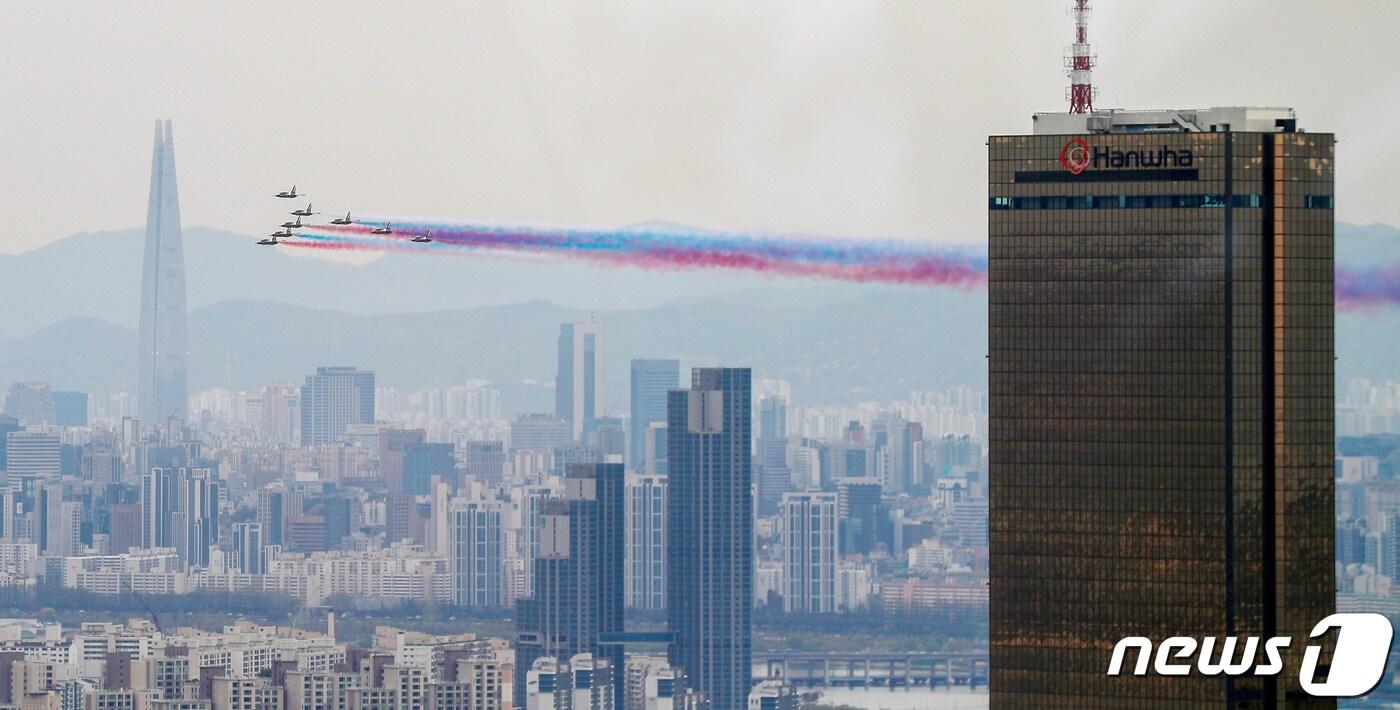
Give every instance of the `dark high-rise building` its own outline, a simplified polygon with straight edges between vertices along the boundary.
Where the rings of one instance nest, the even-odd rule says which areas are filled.
[[[505,468],[506,454],[503,441],[469,441],[463,443],[461,451],[461,470],[463,475],[474,477],[488,484],[498,483],[502,480]]]
[[[86,392],[70,391],[53,391],[52,395],[55,412],[55,423],[61,426],[86,427],[88,423],[88,396]]]
[[[430,484],[432,476],[438,476],[452,483],[454,488],[457,480],[454,447],[451,443],[415,443],[402,446],[402,469],[403,493],[411,495],[427,495],[430,491]]]
[[[625,478],[622,464],[597,463],[572,465],[567,472],[562,497],[545,501],[540,518],[540,549],[533,561],[533,596],[517,601],[517,668],[528,668],[538,658],[549,656],[560,658],[585,653],[607,659],[619,669],[625,657],[620,644],[599,644],[600,634],[623,632],[625,545]],[[526,675],[516,674],[515,695],[518,707],[525,707]],[[624,691],[625,677],[620,674],[613,675],[614,695]]]
[[[561,324],[558,342],[558,364],[555,383],[556,417],[570,423],[572,439],[579,440],[583,432],[591,430],[594,419],[602,415],[604,406],[603,347],[604,328],[602,323],[586,322]]]
[[[756,472],[760,515],[769,515],[777,512],[780,499],[791,488],[792,470],[788,463],[787,414],[787,402],[785,398],[777,395],[762,398],[759,405]]]
[[[1334,608],[1333,529],[1333,136],[1297,131],[1292,109],[1228,108],[1205,110],[1036,115],[1034,135],[992,136],[989,141],[990,421],[990,568],[991,702],[994,707],[1068,706],[1091,707],[1277,706],[1306,698],[1299,685],[1297,644],[1280,676],[1106,676],[1113,647],[1124,637],[1305,637]]]
[[[379,474],[385,485],[391,493],[399,494],[405,492],[404,467],[405,449],[410,446],[426,443],[426,432],[422,429],[388,429],[380,431],[378,439],[379,461]]]
[[[316,445],[336,442],[344,433],[347,426],[354,424],[373,424],[375,413],[375,376],[373,372],[349,367],[318,367],[315,374],[307,376],[301,391],[301,445]]]
[[[209,549],[219,538],[219,500],[222,483],[209,468],[167,468],[157,467],[149,470],[142,478],[141,496],[142,526],[142,548],[167,547],[175,548],[186,566],[207,566]]]
[[[922,482],[922,458],[923,452],[922,427],[920,423],[906,421],[902,416],[894,415],[880,418],[872,424],[871,432],[876,453],[877,468],[886,490],[893,493],[913,493]]]
[[[668,652],[671,665],[684,668],[692,687],[707,694],[716,708],[744,708],[751,683],[751,612],[753,596],[753,501],[751,485],[751,374],[748,368],[695,368],[690,389],[670,391],[668,398],[669,466],[667,615],[673,641]]]
[[[172,133],[170,120],[156,122],[143,262],[142,291],[139,331],[137,392],[140,420],[149,426],[160,427],[171,417],[186,419],[188,404],[188,357],[184,263]]]
[[[283,533],[286,516],[286,489],[279,486],[262,488],[258,492],[257,499],[256,520],[261,526],[263,544],[279,546],[283,544]],[[389,542],[397,541],[398,538],[389,537]]]
[[[665,423],[667,415],[667,392],[679,387],[679,361],[672,359],[632,359],[630,369],[629,458],[626,465],[633,470],[643,470],[646,458],[645,450],[646,434],[651,423]]]
[[[418,514],[418,510],[414,496],[392,493],[386,496],[385,507],[385,530],[386,541],[390,543],[414,539],[414,524]]]
[[[141,504],[136,503],[116,503],[110,505],[108,521],[109,533],[109,548],[113,554],[127,553],[133,548],[138,548],[142,547],[143,528]]]
[[[264,544],[263,539],[263,526],[256,522],[240,522],[233,525],[233,543],[238,555],[238,570],[245,574],[261,574],[265,572],[263,553]]]
[[[876,478],[843,478],[836,481],[840,546],[841,551],[862,554],[868,554],[873,551],[879,538],[881,522],[888,516],[882,504],[882,483]]]

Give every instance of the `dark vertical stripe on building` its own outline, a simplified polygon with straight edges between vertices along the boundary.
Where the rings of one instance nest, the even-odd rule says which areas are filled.
[[[1275,361],[1275,335],[1284,325],[1276,321],[1277,311],[1275,300],[1275,263],[1283,255],[1277,252],[1275,238],[1278,227],[1274,214],[1277,201],[1275,182],[1278,166],[1275,159],[1276,136],[1267,134],[1262,137],[1263,215],[1260,262],[1261,266],[1261,371],[1261,503],[1260,511],[1261,539],[1261,603],[1262,623],[1261,636],[1272,639],[1277,633],[1275,512],[1276,458],[1276,423],[1275,378],[1278,367]],[[1277,698],[1277,676],[1266,676],[1267,698]]]
[[[1225,599],[1226,635],[1235,635],[1234,503],[1234,381],[1233,332],[1234,296],[1233,281],[1234,273],[1233,216],[1233,135],[1227,126],[1224,135],[1224,186],[1225,194],[1224,237],[1224,347],[1225,389],[1224,404],[1225,426],[1224,438],[1225,454]]]
[[[1224,190],[1225,194],[1224,221],[1224,364],[1225,372],[1224,405],[1225,424],[1224,441],[1225,452],[1224,511],[1225,609],[1226,636],[1236,636],[1235,599],[1235,576],[1234,433],[1235,426],[1234,405],[1234,358],[1233,354],[1234,304],[1233,280],[1234,276],[1233,219],[1234,215],[1233,154],[1233,134],[1227,126],[1224,133]],[[1233,676],[1225,675],[1228,703],[1235,703],[1236,690]]]

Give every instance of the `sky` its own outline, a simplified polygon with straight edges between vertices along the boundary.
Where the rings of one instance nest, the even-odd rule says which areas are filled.
[[[624,224],[661,220],[707,227],[969,243],[985,241],[985,141],[988,134],[1029,132],[1031,113],[1064,108],[1063,50],[1073,38],[1067,0],[998,0],[973,2],[414,2],[104,2],[8,0],[0,4],[0,97],[0,252],[24,252],[76,232],[131,228],[144,223],[154,118],[173,118],[183,222],[258,235],[280,220],[287,204],[270,195],[295,183],[321,208],[571,224]],[[1285,0],[1097,1],[1092,20],[1099,107],[1184,108],[1241,104],[1294,106],[1304,129],[1338,133],[1338,219],[1400,224],[1397,178],[1400,174],[1400,3],[1383,0],[1331,3]]]

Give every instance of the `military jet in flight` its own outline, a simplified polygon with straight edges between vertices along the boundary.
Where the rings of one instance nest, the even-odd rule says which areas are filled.
[[[288,213],[296,216],[310,216],[314,214],[311,209],[312,205],[309,202],[307,208],[295,210]]]
[[[296,190],[295,184],[290,190],[276,193],[275,197],[289,199],[294,199],[300,196]]]
[[[394,233],[390,224],[383,225],[385,226],[374,228],[370,233],[376,235],[386,235]]]
[[[279,231],[271,233],[270,236],[275,239],[288,238],[295,236],[291,229],[285,228]]]
[[[421,235],[415,236],[411,239],[412,242],[419,243],[426,243],[434,241],[431,236],[431,230],[428,230],[425,234]]]
[[[329,224],[338,225],[349,225],[354,224],[354,221],[351,219],[349,211],[344,218],[336,218],[331,220]]]
[[[305,225],[302,224],[300,220],[300,216],[298,216],[295,221],[288,221],[281,224],[280,226],[287,229],[302,229]]]
[[[258,241],[256,245],[276,245],[280,244],[277,238],[273,237],[274,238],[265,238]]]

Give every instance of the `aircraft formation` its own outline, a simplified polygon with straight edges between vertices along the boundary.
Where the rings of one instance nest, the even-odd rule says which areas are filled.
[[[301,231],[315,227],[313,223],[301,221],[303,217],[309,218],[319,213],[312,210],[313,203],[308,202],[307,207],[289,212],[295,219],[282,222],[279,229],[271,233],[266,237],[257,241],[257,245],[268,246],[276,246],[301,235]],[[407,241],[420,244],[433,242],[431,229],[420,233],[414,230],[404,233],[412,237]],[[303,192],[299,192],[294,184],[290,190],[276,192],[274,196],[281,199],[296,199],[307,195]],[[344,217],[339,217],[329,220],[329,225],[344,226],[352,225],[358,223],[352,217],[352,213],[347,212]],[[372,235],[390,235],[396,233],[389,223],[370,230]]]

